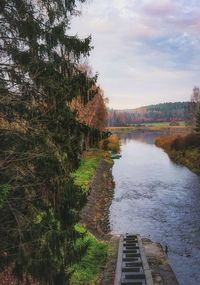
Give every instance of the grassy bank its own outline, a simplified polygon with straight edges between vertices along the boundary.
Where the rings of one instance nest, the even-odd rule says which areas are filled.
[[[96,169],[101,159],[103,159],[109,162],[111,162],[110,156],[108,152],[98,149],[94,149],[84,153],[79,167],[72,175],[73,178],[76,185],[81,187],[83,190],[87,192],[89,189],[89,185],[93,176],[94,176],[95,172]]]
[[[102,268],[106,265],[108,247],[108,243],[101,241],[97,240],[92,234],[87,231],[86,236],[85,234],[84,240],[81,240],[81,243],[88,244],[87,252],[86,253],[81,260],[81,262],[74,265],[72,268],[73,273],[70,282],[71,285],[86,285],[84,284],[96,285],[98,282]],[[78,224],[76,227],[77,231],[82,233],[86,231],[85,229],[82,225]]]
[[[157,146],[162,148],[167,152],[171,159],[177,163],[184,165],[194,172],[198,174],[200,174],[200,135],[194,134],[188,134],[190,135],[180,136],[181,135],[177,136],[176,135],[170,136],[165,136],[159,137],[154,141]]]
[[[108,252],[110,247],[109,242],[104,241],[97,239],[94,235],[87,231],[83,225],[77,223],[76,230],[81,233],[85,232],[84,240],[80,240],[80,246],[84,245],[88,245],[86,252],[79,263],[75,264],[72,268],[73,273],[71,277],[70,284],[75,285],[96,285],[101,277],[103,269],[106,264]],[[79,167],[72,175],[74,179],[75,184],[81,187],[84,192],[89,192],[91,181],[95,174],[96,170],[102,159],[106,161],[111,164],[110,154],[103,150],[98,149],[94,149],[84,153]]]

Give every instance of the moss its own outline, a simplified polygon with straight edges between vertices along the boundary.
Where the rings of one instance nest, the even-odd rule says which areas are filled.
[[[109,162],[112,163],[111,159],[109,158],[109,154],[103,150],[95,149],[94,150],[86,152],[84,154],[79,167],[72,175],[73,178],[76,185],[81,187],[83,190],[84,191],[88,191],[88,187],[90,182],[101,159],[104,159]]]
[[[70,280],[70,284],[73,285],[84,285],[88,284],[93,285],[97,284],[97,280],[98,280],[102,271],[102,268],[105,266],[107,257],[108,245],[106,242],[103,242],[96,239],[91,233],[87,232],[86,232],[84,240],[82,240],[83,244],[88,243],[88,247],[86,253],[81,260],[80,263],[75,264],[71,269],[72,269],[73,273]],[[85,229],[82,225],[78,224],[76,226],[76,230],[82,233],[86,231]]]

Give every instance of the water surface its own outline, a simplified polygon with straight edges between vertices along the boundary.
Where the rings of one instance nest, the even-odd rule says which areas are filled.
[[[149,237],[153,240],[159,242],[164,246],[167,245],[169,249],[169,259],[175,273],[181,285],[200,285],[200,177],[191,172],[185,167],[173,163],[162,149],[158,148],[154,145],[154,140],[158,133],[129,133],[121,135],[122,149],[122,158],[115,161],[113,168],[113,174],[116,185],[114,198],[110,210],[110,219],[111,229],[113,233],[138,233],[145,237]]]

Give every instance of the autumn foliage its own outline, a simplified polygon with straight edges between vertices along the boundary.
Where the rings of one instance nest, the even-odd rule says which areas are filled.
[[[120,150],[120,140],[118,136],[116,135],[111,135],[111,136],[103,140],[99,143],[100,148],[104,149],[105,150],[109,150],[113,152],[118,153]]]
[[[108,115],[107,111],[106,104],[108,101],[108,99],[104,97],[103,91],[100,87],[95,84],[93,84],[88,92],[88,98],[86,98],[82,96],[78,96],[71,101],[70,106],[71,109],[76,112],[76,115],[78,119],[78,121],[87,126],[94,129],[98,129],[100,132],[104,131],[107,123],[107,115]],[[89,79],[90,77],[92,72],[90,67],[86,66],[80,66],[81,71],[85,71],[86,74]]]
[[[97,92],[93,99],[92,100],[85,104],[83,102],[81,98],[82,97],[77,97],[76,99],[72,100],[71,106],[72,110],[76,111],[77,113],[78,120],[82,123],[92,128],[99,129],[100,131],[104,131],[106,126],[107,110],[106,111],[105,99],[103,96],[101,89],[97,87]]]
[[[179,137],[176,135],[172,135],[168,136],[165,136],[157,137],[155,141],[156,146],[160,147],[166,150],[167,150],[171,149],[172,143]]]
[[[166,151],[171,150],[179,151],[184,150],[190,148],[200,148],[200,136],[197,134],[189,134],[185,136],[175,135],[167,136],[163,136],[156,138],[155,143],[157,146],[162,148],[166,150]]]

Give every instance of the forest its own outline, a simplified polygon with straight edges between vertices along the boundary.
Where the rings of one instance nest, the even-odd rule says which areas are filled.
[[[101,139],[108,136],[105,131],[107,111],[105,98],[102,91],[97,82],[97,75],[91,73],[91,69],[85,63],[92,49],[90,36],[81,40],[77,35],[69,35],[70,23],[72,17],[79,15],[77,4],[85,1],[37,0],[33,1],[25,0],[1,0],[0,5],[0,20],[1,24],[0,39],[0,179],[0,261],[1,281],[5,284],[68,284],[71,266],[80,260],[84,254],[88,245],[85,241],[85,232],[77,230],[76,224],[79,220],[79,213],[86,200],[86,193],[78,186],[74,182],[72,174],[79,166],[82,153],[88,148],[96,146]]]
[[[190,108],[191,102],[177,102],[171,103],[164,103],[137,108],[136,109],[118,110],[109,109],[108,114],[108,126],[126,126],[136,124],[156,122],[169,122],[188,121],[190,118],[190,114],[189,110]]]

